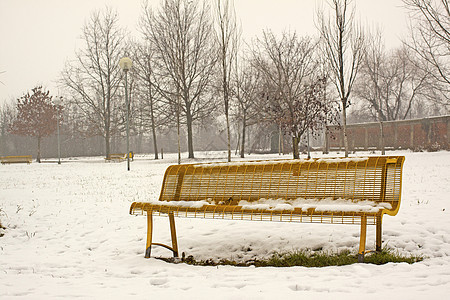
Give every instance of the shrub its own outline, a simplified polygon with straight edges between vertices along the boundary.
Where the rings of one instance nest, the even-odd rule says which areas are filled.
[[[441,150],[441,145],[437,142],[430,144],[427,146],[427,151],[430,152],[436,152]]]

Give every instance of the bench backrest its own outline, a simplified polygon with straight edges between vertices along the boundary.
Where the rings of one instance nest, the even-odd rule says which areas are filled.
[[[113,153],[109,154],[106,158],[107,159],[126,159],[127,157],[126,153]],[[129,152],[129,157],[132,158],[134,157],[134,153],[133,152]]]
[[[404,156],[383,156],[379,157],[351,158],[332,158],[301,160],[284,160],[219,163],[172,165],[166,170],[159,201],[190,201],[209,200],[217,203],[225,201],[235,204],[242,199],[251,202],[262,198],[292,200],[300,198],[321,200],[327,198],[336,200],[341,199],[356,201],[365,200],[390,203],[392,208],[388,213],[392,215],[396,214],[399,208],[401,196],[402,168],[404,160]]]
[[[30,155],[26,155],[24,156],[6,156],[0,157],[0,161],[3,163],[31,163],[32,161],[32,156]]]

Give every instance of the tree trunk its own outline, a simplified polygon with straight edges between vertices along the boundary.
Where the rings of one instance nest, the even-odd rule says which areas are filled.
[[[178,94],[177,105],[177,139],[178,157],[178,164],[181,164],[181,153],[180,136],[180,101],[179,97],[180,97]]]
[[[329,152],[329,135],[328,128],[329,127],[325,126],[324,135],[324,143],[323,154],[328,154]]]
[[[158,159],[157,136],[156,138],[156,127],[154,117],[154,110],[153,105],[152,92],[150,84],[149,83],[148,89],[150,101],[150,105],[151,123],[152,133],[153,139],[153,143],[155,156],[155,160]]]
[[[108,158],[111,153],[111,99],[109,94],[110,92],[110,85],[107,85],[108,92],[107,90],[108,95],[106,100],[105,117],[104,123],[105,137],[105,146],[106,158],[107,156]],[[125,99],[125,103],[127,103],[127,99]],[[127,93],[126,89],[125,92]],[[128,118],[128,113],[127,116]]]
[[[108,130],[106,130],[105,139],[105,148],[106,156],[107,158],[110,154],[110,142],[111,138],[110,135],[110,131]]]
[[[151,104],[151,120],[152,126],[151,124],[152,130],[153,142],[155,157],[155,159],[158,159],[158,152],[157,143],[156,128],[154,119],[153,104]]]
[[[158,153],[157,140],[156,140],[157,138],[156,133],[155,126],[152,126],[153,143],[155,156],[155,160],[158,159]]]
[[[384,131],[382,109],[382,104],[381,97],[380,97],[378,114],[380,130],[380,142],[381,154],[384,155],[385,155],[384,137]]]
[[[343,129],[344,143],[345,153],[345,157],[348,157],[349,151],[348,143],[347,130],[347,123],[346,108],[346,104],[344,104],[343,107],[342,115],[343,119]]]
[[[298,159],[300,158],[299,151],[299,146],[300,138],[298,137],[292,137],[293,149],[293,159]]]
[[[188,158],[194,158],[193,140],[192,123],[192,116],[189,105],[186,105],[186,116],[187,124],[188,142]]]
[[[227,141],[227,158],[228,162],[231,162],[231,149],[230,134],[229,113],[229,103],[228,84],[227,86],[228,81],[227,74],[226,53],[226,46],[224,41],[224,37],[222,34],[222,60],[223,82],[223,90],[225,114],[226,119]]]
[[[227,156],[228,162],[231,162],[231,143],[230,134],[230,130],[229,115],[227,110],[226,114],[226,118],[227,134],[227,144],[228,152]]]
[[[278,135],[279,133],[278,139],[279,137],[278,146],[278,151],[279,153],[277,154],[281,155],[282,153],[282,133],[281,122],[279,125],[279,131]]]
[[[379,126],[380,124],[380,142],[381,154],[384,155],[385,155],[385,151],[384,134],[384,128],[383,123],[380,119]]]
[[[41,138],[39,135],[37,138],[37,157],[36,161],[39,163],[41,163],[41,150],[40,152],[41,144]]]
[[[241,146],[240,157],[243,158],[244,158],[245,154],[245,149],[246,131],[246,113],[244,112],[243,116],[243,120],[242,137]]]
[[[309,132],[309,128],[307,128],[307,158],[309,159],[311,158],[310,149],[310,145]]]

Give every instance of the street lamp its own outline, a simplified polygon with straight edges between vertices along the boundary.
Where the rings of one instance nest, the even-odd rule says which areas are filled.
[[[126,157],[127,155],[127,170],[130,171],[130,161],[129,140],[129,101],[128,97],[127,78],[127,74],[130,69],[131,69],[132,65],[132,60],[128,57],[124,57],[120,59],[119,64],[120,68],[125,72],[125,97],[127,110],[126,119],[126,125],[127,145],[127,152]]]

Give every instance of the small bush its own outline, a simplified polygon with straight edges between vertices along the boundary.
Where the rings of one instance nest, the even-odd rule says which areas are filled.
[[[436,152],[441,150],[441,145],[437,142],[434,143],[427,146],[427,151],[430,152]]]
[[[267,259],[258,259],[242,262],[226,259],[216,261],[212,259],[196,261],[192,256],[185,257],[183,253],[183,259],[167,258],[160,258],[165,261],[175,263],[184,263],[192,265],[207,266],[227,265],[236,266],[275,267],[290,267],[294,266],[315,267],[338,266],[354,264],[358,262],[358,254],[353,254],[349,251],[342,251],[338,253],[332,253],[324,251],[299,250],[285,253],[276,253]],[[365,255],[364,263],[380,265],[392,262],[397,263],[405,262],[410,264],[421,261],[425,258],[421,256],[408,256],[402,255],[389,249],[384,249],[380,252],[372,252]]]
[[[424,152],[424,147],[421,145],[417,145],[419,146],[415,146],[413,149],[413,152]]]
[[[438,142],[433,142],[435,143],[424,145],[418,145],[413,148],[413,152],[426,152],[424,151],[431,152],[436,152],[441,150],[445,148],[446,147],[442,147]]]

